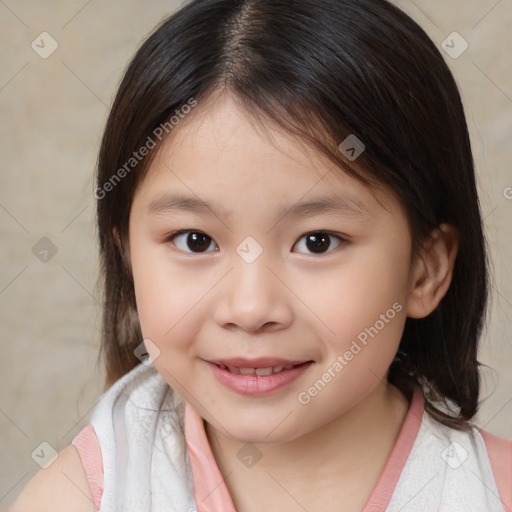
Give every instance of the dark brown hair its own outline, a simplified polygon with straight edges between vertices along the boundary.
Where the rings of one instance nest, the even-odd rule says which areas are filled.
[[[372,187],[385,187],[394,193],[406,210],[415,256],[428,236],[440,223],[449,223],[458,229],[460,243],[451,286],[435,311],[424,319],[407,318],[398,353],[389,369],[388,380],[409,395],[413,385],[422,385],[426,410],[438,420],[457,429],[465,429],[479,408],[479,365],[477,351],[487,303],[487,259],[468,130],[458,88],[442,56],[425,32],[399,9],[384,0],[193,0],[163,22],[143,44],[129,65],[117,93],[105,129],[99,156],[96,195],[104,297],[102,344],[100,354],[106,365],[107,388],[139,363],[133,350],[143,341],[136,311],[132,278],[121,247],[114,242],[114,227],[127,240],[129,214],[134,193],[157,150],[152,151],[134,165],[127,166],[134,153],[155,135],[155,130],[193,97],[196,102],[206,101],[214,92],[228,91],[253,118],[280,126],[325,154],[341,169]],[[337,147],[351,133],[365,143],[365,151],[352,163]],[[452,412],[442,411],[448,400]]]

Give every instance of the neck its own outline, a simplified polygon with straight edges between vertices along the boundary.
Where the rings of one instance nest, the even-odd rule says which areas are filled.
[[[349,410],[329,423],[306,435],[286,443],[260,444],[256,445],[262,456],[256,465],[250,468],[243,468],[236,456],[241,443],[226,436],[207,423],[206,433],[219,468],[224,478],[230,477],[226,482],[238,510],[252,510],[240,504],[247,502],[250,495],[261,497],[262,482],[268,481],[270,475],[286,489],[294,489],[294,495],[305,493],[311,496],[303,496],[304,504],[321,490],[312,486],[312,475],[321,477],[316,479],[324,494],[335,488],[340,490],[340,482],[359,496],[363,505],[376,484],[395,443],[409,406],[409,398],[385,380]]]

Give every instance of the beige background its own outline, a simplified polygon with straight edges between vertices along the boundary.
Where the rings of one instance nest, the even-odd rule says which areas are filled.
[[[30,455],[43,440],[59,451],[87,424],[87,415],[101,393],[102,373],[96,366],[100,312],[96,285],[97,265],[92,177],[102,128],[123,69],[143,38],[167,14],[175,10],[178,2],[93,0],[81,2],[0,0],[1,63],[0,70],[1,150],[0,203],[1,263],[0,268],[1,374],[0,411],[0,509],[6,509],[39,468]],[[492,308],[479,359],[496,370],[485,372],[484,401],[476,423],[497,435],[512,438],[512,346],[510,332],[512,325],[512,280],[511,276],[512,222],[512,173],[511,169],[512,101],[512,0],[402,0],[397,3],[426,29],[438,46],[452,31],[458,31],[470,46],[457,60],[444,54],[460,86],[471,132],[485,222],[493,266]],[[31,47],[31,41],[46,30],[60,45],[51,56],[44,60]],[[50,239],[57,251],[45,264],[36,257],[31,249],[43,237]]]

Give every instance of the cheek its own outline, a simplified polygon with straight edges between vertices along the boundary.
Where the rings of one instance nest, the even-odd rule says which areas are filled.
[[[132,255],[132,268],[134,280],[137,309],[143,336],[150,339],[164,352],[172,348],[177,349],[187,345],[188,339],[192,338],[197,325],[193,321],[194,316],[197,312],[205,292],[205,283],[201,283],[196,273],[171,265],[163,250],[159,247],[140,250],[135,246]]]
[[[381,278],[381,283],[376,283],[367,271],[357,275],[347,269],[346,273],[342,272],[334,278],[330,279],[328,285],[319,286],[318,290],[314,291],[313,285],[308,286],[309,293],[306,297],[305,303],[313,313],[318,311],[321,319],[333,334],[344,329],[344,326],[353,325],[363,327],[369,322],[373,323],[397,302],[404,306],[406,294],[406,287],[398,283],[398,279],[394,280],[390,275]]]
[[[400,341],[405,322],[408,278],[409,272],[407,247],[397,247],[396,250],[360,252],[336,272],[330,272],[331,278],[310,283],[309,298],[317,297],[315,302],[307,301],[312,311],[318,311],[323,324],[327,327],[325,339],[329,353],[329,365],[336,356],[352,350],[347,356],[358,360],[360,364],[374,368],[381,375],[392,360]],[[319,288],[311,289],[311,283]]]

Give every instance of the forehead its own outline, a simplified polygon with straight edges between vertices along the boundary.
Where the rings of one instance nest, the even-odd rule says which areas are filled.
[[[391,193],[384,191],[376,192],[345,172],[324,155],[300,139],[270,124],[261,124],[252,117],[228,94],[201,103],[177,125],[163,143],[148,170],[138,192],[154,204],[163,191],[172,191],[186,192],[188,196],[196,196],[196,203],[209,197],[221,196],[221,203],[228,204],[236,199],[256,197],[262,207],[276,202],[289,203],[335,196],[362,213],[365,208],[374,214],[381,208],[398,207],[397,202]]]

